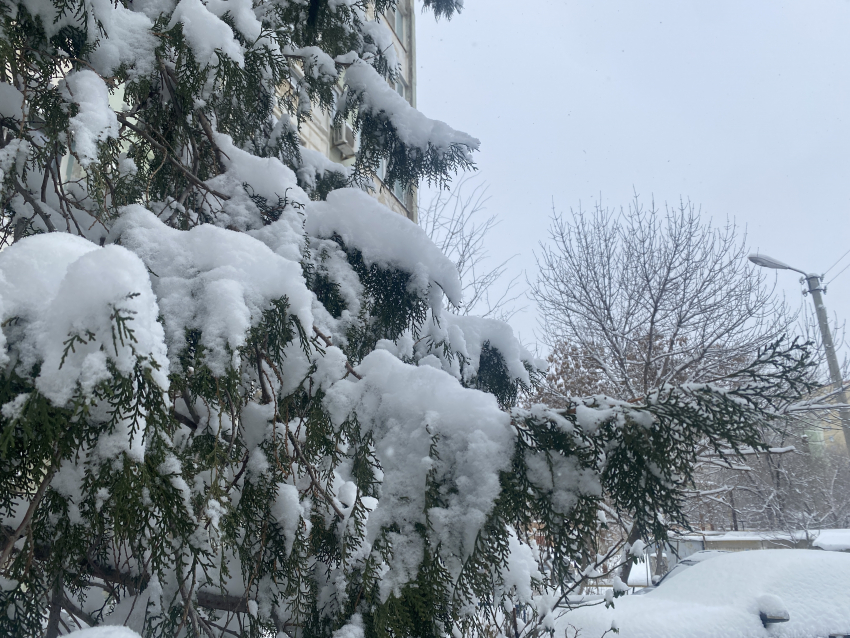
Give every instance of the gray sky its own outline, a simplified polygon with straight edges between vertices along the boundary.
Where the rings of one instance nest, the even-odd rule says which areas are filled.
[[[606,206],[626,205],[634,191],[661,204],[688,197],[717,222],[732,218],[747,230],[751,247],[804,270],[823,272],[850,247],[850,3],[846,0],[734,0],[605,0],[510,2],[503,0],[467,0],[463,14],[436,24],[431,13],[417,13],[418,106],[423,112],[478,137],[482,143],[477,159],[481,177],[490,184],[489,210],[503,219],[491,239],[491,254],[519,254],[514,265],[535,277],[533,251],[546,232],[553,199],[559,210],[591,205],[601,196]],[[825,301],[831,315],[850,320],[850,268],[829,285]],[[796,273],[779,270],[779,283],[791,304],[798,305],[801,287]],[[533,342],[534,308],[512,322],[525,342]],[[850,254],[826,276],[827,281],[850,262]]]

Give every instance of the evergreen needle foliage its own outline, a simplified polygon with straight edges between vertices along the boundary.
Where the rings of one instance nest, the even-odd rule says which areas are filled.
[[[147,637],[291,636],[301,638],[399,638],[409,636],[490,635],[492,622],[507,622],[515,605],[535,602],[533,618],[547,626],[570,569],[593,561],[602,500],[614,503],[647,533],[662,537],[669,521],[678,521],[698,446],[711,445],[722,455],[762,444],[757,435],[772,419],[771,401],[800,392],[809,362],[804,346],[773,344],[725,385],[666,386],[634,403],[574,399],[567,408],[515,408],[518,399],[542,373],[503,322],[445,313],[444,300],[461,303],[457,270],[416,225],[384,208],[364,190],[380,160],[387,162],[387,182],[445,184],[453,171],[470,166],[477,141],[415,111],[386,83],[397,73],[386,29],[374,16],[394,7],[393,0],[179,0],[20,0],[0,3],[0,202],[4,245],[0,258],[0,636],[56,636],[84,626],[125,625]],[[351,168],[329,166],[299,144],[298,130],[315,109],[326,110],[359,130],[359,152]],[[446,19],[461,7],[460,0],[425,0],[424,6]],[[542,548],[554,557],[542,574],[533,553]]]

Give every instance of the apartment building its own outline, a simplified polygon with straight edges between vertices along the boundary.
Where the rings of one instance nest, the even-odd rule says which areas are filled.
[[[398,0],[396,9],[380,16],[381,21],[391,30],[400,68],[399,77],[395,84],[396,91],[416,108],[415,15],[413,8],[413,0]],[[346,165],[353,164],[357,142],[355,133],[348,127],[341,131],[332,129],[332,115],[315,108],[312,113],[311,119],[303,123],[300,132],[302,146],[321,153],[333,161]],[[416,189],[403,189],[397,184],[390,188],[383,183],[385,168],[382,164],[374,178],[375,185],[374,196],[390,209],[418,223],[418,198]],[[70,153],[62,159],[61,170],[66,179],[74,179],[82,177],[84,170]],[[124,94],[122,85],[108,97],[110,106],[117,111],[121,110]]]
[[[413,8],[413,0],[399,0],[396,9],[380,16],[381,20],[393,33],[396,52],[400,65],[399,79],[395,84],[395,90],[412,105],[416,106],[415,16]],[[300,133],[302,143],[305,147],[318,151],[333,161],[345,164],[352,164],[357,141],[354,134],[347,126],[344,130],[333,130],[331,115],[315,109],[310,120],[302,124]],[[375,177],[375,197],[389,208],[415,222],[418,222],[418,201],[416,189],[403,189],[397,184],[392,188],[387,187],[382,180],[384,168],[382,165]]]

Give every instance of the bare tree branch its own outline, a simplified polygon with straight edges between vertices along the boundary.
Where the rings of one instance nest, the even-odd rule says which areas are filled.
[[[764,273],[748,263],[746,245],[733,221],[716,227],[689,201],[659,211],[653,202],[646,210],[637,197],[627,210],[613,211],[597,205],[591,212],[572,211],[572,218],[553,212],[549,243],[542,244],[537,258],[540,274],[531,291],[541,310],[543,332],[551,347],[567,344],[582,367],[598,370],[597,390],[626,400],[637,399],[663,384],[715,381],[750,358],[757,350],[788,332],[796,316],[776,296]]]
[[[488,187],[485,183],[475,181],[475,175],[464,175],[452,191],[438,191],[427,205],[419,209],[419,223],[435,244],[455,263],[462,282],[464,305],[458,308],[448,306],[449,311],[467,315],[472,312],[480,316],[498,318],[505,321],[524,308],[516,305],[522,293],[517,290],[520,278],[519,273],[505,282],[508,266],[515,256],[511,256],[492,267],[487,247],[488,234],[500,223],[496,215],[487,216],[483,214],[489,200]]]

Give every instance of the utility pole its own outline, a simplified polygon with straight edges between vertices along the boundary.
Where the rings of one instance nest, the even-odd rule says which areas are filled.
[[[830,375],[834,390],[838,393],[837,398],[845,406],[848,402],[846,393],[843,388],[843,381],[828,321],[827,314],[822,295],[825,290],[822,286],[821,277],[815,274],[804,275],[814,304]],[[840,407],[839,412],[845,439],[845,444],[850,454],[850,410]]]
[[[806,282],[813,301],[826,357],[831,381],[838,400],[843,406],[848,404],[847,395],[843,388],[843,381],[828,321],[827,314],[822,295],[825,291],[819,275],[806,273],[765,255],[754,254],[749,256],[749,260],[759,266],[775,269],[786,269],[801,273]],[[850,409],[843,407],[838,409],[844,435],[845,445],[848,455],[850,455]]]

